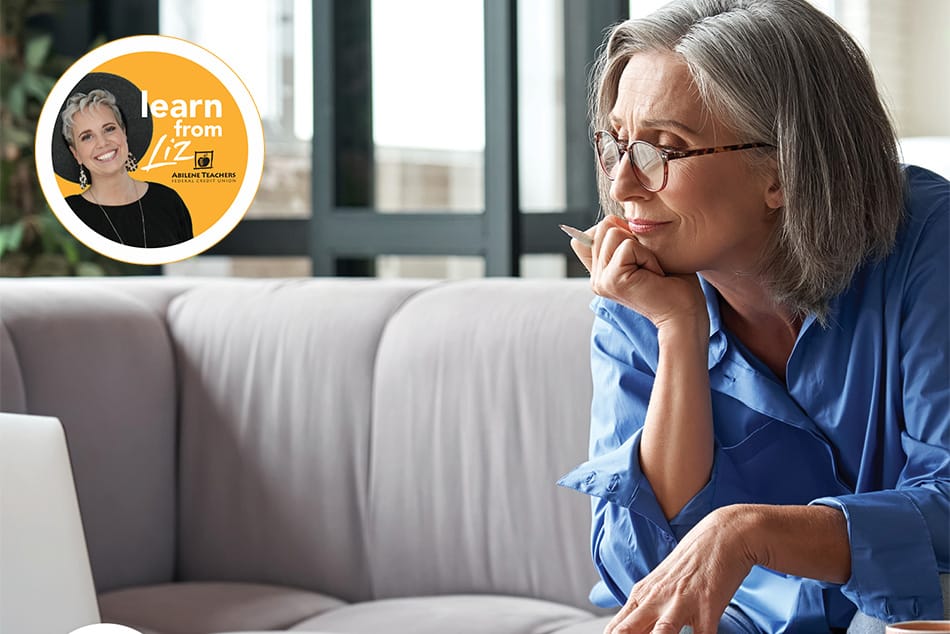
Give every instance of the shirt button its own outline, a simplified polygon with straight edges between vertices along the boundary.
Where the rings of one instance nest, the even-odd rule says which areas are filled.
[[[611,477],[609,482],[607,486],[607,492],[614,492],[619,487],[620,477],[618,474],[613,474]]]

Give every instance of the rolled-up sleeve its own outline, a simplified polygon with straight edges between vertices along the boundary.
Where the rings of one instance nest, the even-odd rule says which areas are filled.
[[[672,551],[679,539],[712,509],[713,486],[707,485],[689,502],[677,516],[668,521],[640,467],[639,449],[643,425],[655,376],[648,351],[638,351],[620,324],[616,323],[602,300],[596,300],[592,306],[597,315],[592,334],[592,371],[594,391],[591,409],[591,429],[589,459],[559,480],[558,484],[592,496],[592,557],[606,587],[615,600],[622,602],[632,585],[648,573]],[[600,584],[591,594],[591,600],[600,605],[611,605]]]
[[[820,499],[813,503],[840,508],[847,518],[852,560],[852,576],[840,589],[864,613],[886,621],[903,620],[911,618],[942,619],[943,607],[933,538],[947,540],[947,497],[945,486],[943,491],[926,488],[911,490],[891,490]],[[929,526],[943,521],[942,535],[935,535]]]
[[[633,346],[621,327],[613,320],[603,300],[597,299],[592,305],[596,317],[592,333],[591,364],[594,391],[592,400],[589,460],[561,478],[558,484],[593,496],[592,557],[605,585],[616,600],[622,602],[633,583],[646,574],[671,551],[675,544],[672,530],[639,466],[639,443],[654,375],[646,361],[632,355]],[[603,588],[595,588],[590,598],[602,606],[607,604]]]

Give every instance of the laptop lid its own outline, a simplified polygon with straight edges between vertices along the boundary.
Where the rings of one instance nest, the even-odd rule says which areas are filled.
[[[65,634],[84,626],[101,622],[84,536],[64,431],[58,419],[50,417],[0,413],[0,631],[21,634]]]

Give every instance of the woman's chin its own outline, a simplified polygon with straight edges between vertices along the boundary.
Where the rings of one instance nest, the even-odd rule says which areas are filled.
[[[656,256],[660,267],[666,275],[684,275],[695,274],[701,269],[693,263],[686,261],[682,258],[678,258],[674,256],[667,256],[657,253]]]
[[[91,170],[93,178],[106,179],[112,180],[118,178],[127,173],[123,166],[110,166],[104,169],[101,167],[95,171]]]

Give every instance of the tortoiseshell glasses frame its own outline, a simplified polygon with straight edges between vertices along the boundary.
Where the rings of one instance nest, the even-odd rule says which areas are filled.
[[[644,188],[652,192],[659,192],[666,187],[668,180],[668,162],[677,159],[764,147],[775,147],[770,144],[758,142],[685,150],[675,150],[656,147],[648,142],[639,140],[623,145],[612,132],[601,130],[594,133],[594,143],[598,158],[598,163],[608,179],[612,182],[616,177],[616,172],[624,154],[628,156],[637,179]]]

